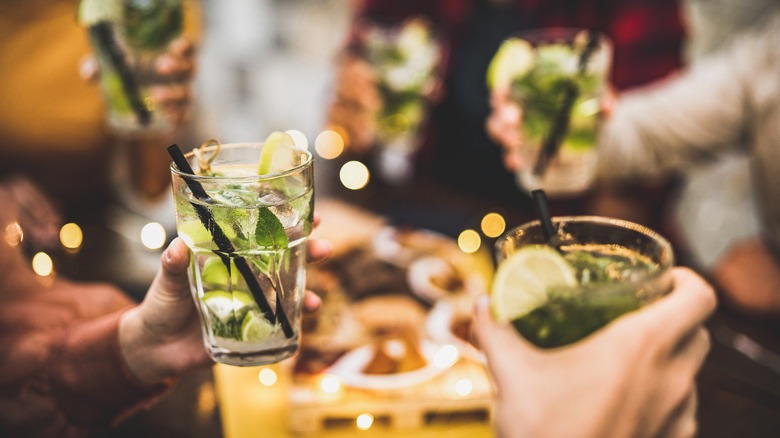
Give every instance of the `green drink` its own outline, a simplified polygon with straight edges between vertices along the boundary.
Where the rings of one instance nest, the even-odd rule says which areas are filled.
[[[552,196],[576,195],[588,189],[595,179],[596,165],[596,140],[602,97],[606,85],[611,57],[611,45],[604,35],[586,30],[563,28],[546,28],[521,33],[506,40],[495,55],[488,70],[488,83],[491,88],[506,87],[512,100],[518,103],[522,109],[522,141],[520,152],[526,165],[517,173],[518,183],[528,191],[541,188]]]
[[[543,348],[559,347],[582,339],[625,313],[635,310],[665,294],[671,289],[670,269],[673,264],[672,246],[655,232],[639,225],[624,221],[594,217],[566,217],[553,220],[558,232],[555,249],[547,244],[538,221],[515,228],[498,241],[496,248],[499,264],[492,290],[492,307],[496,317],[509,320],[526,339]]]
[[[79,22],[86,27],[100,70],[100,82],[105,102],[110,127],[118,133],[131,134],[144,131],[163,131],[172,129],[169,122],[164,118],[160,107],[152,96],[152,88],[163,83],[154,70],[154,65],[160,55],[167,50],[170,43],[181,35],[184,29],[185,0],[82,0],[79,9]]]
[[[187,157],[199,175],[189,175],[172,166],[173,187],[177,216],[178,233],[192,251],[193,257],[190,278],[194,298],[201,313],[206,347],[215,360],[227,364],[246,366],[277,362],[294,354],[298,349],[303,295],[305,286],[306,240],[312,229],[313,207],[313,163],[311,153],[282,144],[270,139],[264,143],[223,145],[218,149],[213,146],[199,149],[203,155],[217,154],[206,170],[201,167],[204,162],[191,153]],[[194,183],[203,188],[202,192],[193,190]]]

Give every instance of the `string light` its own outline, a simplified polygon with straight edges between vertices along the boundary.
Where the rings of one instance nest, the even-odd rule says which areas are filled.
[[[278,377],[277,373],[273,370],[269,368],[263,368],[258,374],[258,381],[265,386],[269,387],[274,385],[278,381]]]
[[[59,234],[60,241],[63,246],[68,249],[78,249],[82,245],[83,241],[83,231],[77,224],[73,223],[67,223],[61,227]]]
[[[359,430],[366,430],[370,429],[374,422],[374,418],[373,415],[366,413],[359,415],[356,419],[356,425]]]
[[[333,130],[325,130],[318,135],[315,140],[315,150],[319,156],[325,159],[334,159],[338,157],[343,153],[345,145],[343,137],[337,132]]]
[[[156,222],[152,222],[145,225],[144,226],[141,231],[141,242],[146,248],[154,250],[160,248],[164,245],[166,238],[166,233],[164,227],[160,224]]]
[[[12,247],[18,246],[22,242],[24,234],[22,229],[18,222],[10,222],[5,228],[4,239],[7,244]]]
[[[464,378],[457,381],[455,385],[455,390],[456,394],[463,397],[467,396],[471,394],[473,390],[473,383],[470,379]]]
[[[287,130],[286,133],[292,137],[294,143],[296,148],[305,150],[308,149],[309,144],[306,135],[300,131],[296,130]]]
[[[331,375],[324,375],[320,382],[320,387],[322,391],[329,394],[333,394],[338,392],[341,387],[341,383],[338,377]]]
[[[38,252],[33,256],[32,261],[32,268],[35,273],[39,276],[44,277],[51,275],[53,271],[53,262],[50,256],[43,252]]]
[[[504,218],[498,213],[493,212],[485,215],[481,222],[481,228],[483,233],[488,237],[494,238],[498,237],[505,231],[506,227],[506,223]]]
[[[467,229],[460,233],[457,240],[459,248],[466,253],[473,253],[479,250],[481,243],[481,239],[478,233],[471,229]]]
[[[367,185],[370,178],[370,174],[368,168],[362,163],[358,161],[349,161],[342,166],[339,174],[341,183],[347,188],[351,190],[358,190],[363,188]]]

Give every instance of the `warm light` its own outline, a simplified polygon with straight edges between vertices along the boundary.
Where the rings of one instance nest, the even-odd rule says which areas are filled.
[[[463,397],[467,396],[471,394],[473,390],[473,382],[466,378],[464,378],[457,381],[455,385],[455,391],[458,395]]]
[[[288,130],[284,132],[286,132],[293,140],[296,148],[304,150],[308,149],[309,144],[306,136],[301,131],[295,130]]]
[[[206,418],[215,411],[217,400],[213,384],[209,381],[202,383],[199,387],[197,397],[197,410],[199,414],[199,418]]]
[[[32,268],[35,273],[40,276],[43,277],[49,276],[53,271],[53,262],[50,256],[43,252],[38,252],[33,256],[32,261]]]
[[[442,369],[446,369],[450,367],[458,360],[459,356],[458,350],[455,346],[447,344],[441,347],[435,354],[433,358],[433,364],[438,368]]]
[[[263,368],[258,374],[258,378],[261,384],[269,387],[274,385],[278,381],[278,377],[275,371],[271,369],[267,368]]]
[[[59,234],[60,241],[62,245],[66,248],[71,249],[75,249],[79,248],[82,244],[83,240],[83,233],[81,228],[77,224],[73,223],[67,223],[61,227]]]
[[[320,387],[323,392],[331,394],[337,393],[341,389],[341,384],[339,378],[333,375],[325,375],[320,382]]]
[[[361,189],[367,185],[370,177],[368,168],[362,163],[358,161],[350,161],[343,165],[340,171],[340,180],[345,187],[352,190],[357,190]]]
[[[20,225],[16,222],[11,222],[5,227],[4,238],[5,241],[9,246],[14,247],[18,245],[22,242],[23,238],[23,231]]]
[[[154,222],[145,225],[141,231],[141,240],[144,246],[149,249],[159,249],[164,245],[166,238],[166,233],[164,228],[161,224]]]
[[[461,250],[466,253],[474,253],[480,248],[481,244],[481,239],[479,235],[475,230],[467,229],[460,233],[458,237],[458,245]]]
[[[359,415],[356,420],[356,425],[358,429],[363,430],[367,430],[373,425],[374,421],[374,417],[370,414],[365,413]]]
[[[340,156],[344,149],[344,140],[340,134],[332,130],[325,130],[318,135],[315,140],[315,150],[323,159],[334,159]]]
[[[487,213],[483,218],[481,222],[481,228],[483,233],[488,237],[494,238],[499,236],[505,231],[506,225],[505,219],[501,215],[497,213]]]

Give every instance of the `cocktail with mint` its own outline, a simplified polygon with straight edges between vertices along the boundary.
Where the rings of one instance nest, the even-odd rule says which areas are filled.
[[[596,142],[602,97],[604,93],[611,60],[611,44],[605,36],[595,31],[565,28],[547,28],[520,33],[504,41],[493,58],[488,70],[487,82],[491,89],[506,88],[510,98],[522,108],[521,137],[520,153],[524,163],[517,175],[518,183],[527,190],[544,189],[549,196],[566,196],[579,194],[591,187],[596,175]]]
[[[671,246],[667,240],[650,229],[630,222],[607,218],[582,216],[554,218],[553,222],[558,234],[548,241],[539,221],[528,223],[509,232],[496,243],[496,255],[498,266],[491,290],[491,304],[494,315],[500,319],[510,321],[526,339],[543,348],[559,347],[582,339],[620,316],[655,300],[671,290],[671,269],[674,260]]]
[[[313,160],[310,152],[296,148],[288,135],[276,132],[263,143],[208,145],[186,155],[194,176],[174,163],[171,168],[179,234],[193,253],[190,278],[194,299],[201,313],[206,347],[216,361],[232,365],[247,366],[277,362],[294,354],[299,346],[300,322],[305,282],[306,240],[312,229],[313,211]]]
[[[82,0],[78,12],[79,22],[86,27],[100,70],[100,82],[108,114],[109,125],[115,130],[122,133],[168,129],[169,125],[151,94],[152,87],[161,83],[161,79],[154,73],[154,65],[159,55],[165,51],[170,43],[181,35],[184,27],[185,0]]]

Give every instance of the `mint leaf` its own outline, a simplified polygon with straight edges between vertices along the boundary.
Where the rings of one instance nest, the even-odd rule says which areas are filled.
[[[261,207],[258,211],[258,216],[255,234],[256,244],[261,247],[277,250],[287,248],[289,243],[289,239],[281,222],[267,207]]]

